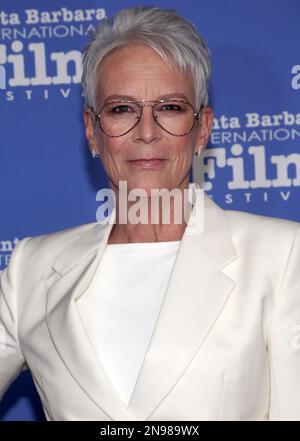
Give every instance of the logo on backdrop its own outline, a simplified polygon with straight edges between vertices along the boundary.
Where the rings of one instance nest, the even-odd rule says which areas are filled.
[[[6,239],[0,240],[0,270],[7,266],[9,262],[11,254],[11,253],[19,241],[18,237],[13,239],[14,240],[10,240]]]
[[[106,18],[106,12],[104,8],[92,9],[79,9],[73,10],[65,7],[52,11],[41,11],[37,9],[26,9],[21,11],[8,13],[0,9],[0,89],[7,89],[0,98],[12,103],[21,96],[28,100],[40,99],[44,100],[59,96],[62,99],[67,99],[76,85],[80,84],[81,74],[81,50],[84,46],[88,35],[100,21]],[[78,93],[78,86],[75,91]]]
[[[231,116],[223,115],[214,118],[213,129],[209,147],[204,150],[200,158],[194,160],[193,171],[194,181],[199,182],[202,188],[208,192],[212,191],[211,197],[215,194],[222,198],[220,202],[231,204],[235,202],[248,204],[260,202],[265,204],[275,202],[292,202],[296,197],[294,190],[300,187],[300,157],[299,148],[295,147],[295,142],[299,142],[300,132],[300,113],[295,114],[286,110],[273,114],[266,114],[262,115],[256,112],[249,112],[241,116]]]
[[[6,87],[6,71],[4,66],[0,65],[0,89],[5,89]]]

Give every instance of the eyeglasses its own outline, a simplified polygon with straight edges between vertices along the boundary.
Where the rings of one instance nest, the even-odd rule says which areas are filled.
[[[97,115],[93,109],[91,109],[95,117],[95,121],[99,122],[100,129],[107,135],[113,137],[123,136],[133,129],[141,119],[144,106],[151,106],[153,119],[161,128],[170,134],[176,136],[183,136],[191,132],[195,124],[195,121],[199,119],[203,105],[197,113],[194,108],[189,102],[178,99],[172,99],[166,100],[162,99],[157,101],[142,101],[118,100],[106,103]]]

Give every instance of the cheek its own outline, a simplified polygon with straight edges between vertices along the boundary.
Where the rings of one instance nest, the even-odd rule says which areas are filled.
[[[190,160],[191,157],[193,153],[194,145],[193,141],[190,137],[186,136],[181,139],[174,142],[173,143],[172,150],[175,156],[184,161],[186,160]]]
[[[97,138],[97,144],[100,151],[103,159],[109,159],[118,160],[118,158],[121,158],[123,148],[123,143],[120,139],[116,138],[109,137],[98,133]]]

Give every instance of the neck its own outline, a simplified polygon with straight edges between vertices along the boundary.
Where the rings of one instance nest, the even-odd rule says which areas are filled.
[[[138,198],[136,202],[127,201],[126,210],[120,205],[119,198],[116,196],[115,219],[115,223],[111,231],[108,241],[109,244],[124,243],[176,241],[181,240],[183,235],[191,212],[192,206],[188,199],[188,192],[186,187],[185,191],[178,190],[173,197],[166,195],[164,200],[164,196],[146,197]]]

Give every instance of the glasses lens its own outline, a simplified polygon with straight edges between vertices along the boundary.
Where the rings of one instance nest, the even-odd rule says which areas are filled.
[[[157,103],[154,108],[154,116],[160,126],[168,132],[174,135],[180,136],[190,132],[194,124],[194,110],[190,104],[185,102],[172,100],[170,101],[166,101],[162,103]]]
[[[120,136],[126,133],[133,128],[133,126],[137,123],[140,113],[140,109],[138,105],[134,103],[122,102],[112,102],[105,105],[102,110],[100,114],[100,123],[101,127],[105,133],[111,136]]]

